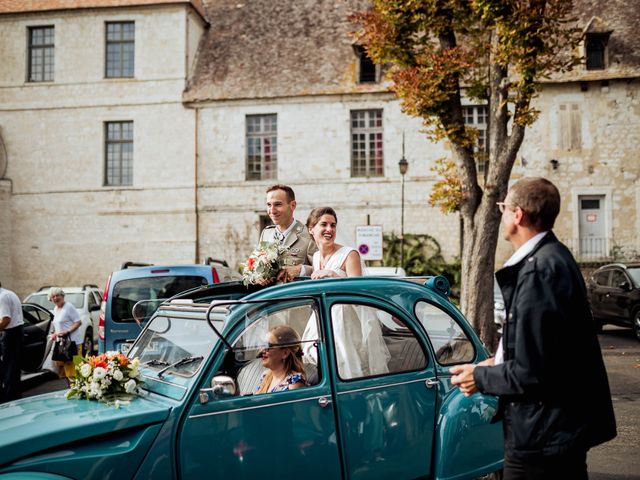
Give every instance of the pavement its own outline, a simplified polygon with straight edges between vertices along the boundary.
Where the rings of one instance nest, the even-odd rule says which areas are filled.
[[[640,343],[629,329],[607,326],[600,336],[600,342],[607,370],[616,418],[618,435],[612,440],[591,450],[588,455],[589,476],[591,480],[640,480]],[[585,391],[585,401],[589,401],[588,385]]]
[[[618,436],[612,440],[591,450],[588,455],[589,480],[640,480],[640,344],[631,330],[610,326],[606,326],[599,338],[608,375],[617,424]],[[22,396],[30,396],[53,391],[67,389],[66,379],[59,379],[49,373],[40,378],[40,382],[32,380]],[[589,402],[589,386],[585,385],[584,402]]]

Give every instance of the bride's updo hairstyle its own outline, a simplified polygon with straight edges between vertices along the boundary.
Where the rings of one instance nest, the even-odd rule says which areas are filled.
[[[332,215],[337,223],[337,217],[336,213],[334,209],[330,207],[318,207],[311,211],[307,220],[306,225],[309,230],[313,228],[319,222],[321,217],[326,214]]]

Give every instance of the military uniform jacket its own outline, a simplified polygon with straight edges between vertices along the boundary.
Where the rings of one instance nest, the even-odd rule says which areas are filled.
[[[312,265],[313,255],[317,248],[316,244],[310,235],[305,225],[296,220],[294,226],[285,238],[283,245],[289,249],[284,260],[285,266],[306,265]],[[260,241],[272,242],[277,241],[275,238],[276,225],[272,225],[265,228],[262,232],[260,237]]]
[[[477,367],[474,372],[475,382],[481,392],[499,396],[498,417],[502,417],[505,436],[505,455],[521,460],[530,460],[573,452],[582,452],[616,436],[616,426],[606,371],[601,353],[582,275],[572,255],[553,233],[549,231],[528,256],[515,265],[504,267],[495,274],[504,296],[507,318],[503,333],[504,363],[491,367]]]

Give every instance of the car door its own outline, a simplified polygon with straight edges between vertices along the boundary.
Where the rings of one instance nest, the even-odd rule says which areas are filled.
[[[102,300],[100,296],[98,291],[89,291],[87,296],[88,300],[88,309],[91,321],[91,325],[93,330],[94,341],[94,345],[98,345],[98,330],[100,311],[100,307]]]
[[[42,307],[32,304],[23,304],[22,309],[24,322],[22,351],[20,364],[23,371],[32,372],[38,370],[41,366],[44,360],[47,344],[47,339],[53,317],[51,313]]]
[[[592,282],[589,285],[591,306],[594,317],[599,318],[604,318],[608,316],[606,301],[607,301],[607,295],[609,292],[609,278],[612,270],[604,270],[594,273]]]
[[[289,325],[301,338],[311,323],[316,326],[311,331],[319,332],[317,326],[318,310],[312,301],[292,301],[285,304],[266,302],[236,312],[237,327],[228,337],[233,346],[232,352],[219,352],[208,375],[204,377],[201,388],[209,387],[214,376],[224,374],[234,379],[239,388],[239,395],[226,397],[200,391],[189,407],[178,436],[178,465],[180,478],[273,478],[300,475],[307,479],[341,478],[341,464],[336,438],[335,414],[329,380],[326,374],[326,356],[322,335],[316,334],[305,336],[304,341],[316,348],[316,366],[305,364],[305,370],[312,385],[294,390],[273,393],[255,394],[261,381],[263,368],[261,360],[256,358],[265,346],[265,335],[275,325]]]
[[[373,303],[363,304],[349,298],[335,296],[330,300],[330,347],[336,395],[336,408],[338,415],[340,444],[343,451],[345,473],[348,479],[410,479],[430,476],[431,470],[437,392],[434,365],[430,362],[425,340],[416,324],[389,306]]]
[[[611,315],[620,321],[629,321],[631,317],[630,304],[630,287],[632,284],[625,272],[617,268],[613,268],[611,276],[611,282],[609,294],[608,303],[610,309]],[[626,284],[626,288],[622,286]]]

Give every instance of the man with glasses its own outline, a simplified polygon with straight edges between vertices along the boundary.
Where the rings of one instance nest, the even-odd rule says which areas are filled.
[[[452,381],[467,396],[477,391],[500,397],[496,419],[503,419],[505,457],[504,479],[570,479],[574,480],[587,479],[586,455],[589,448],[614,438],[617,432],[607,377],[582,275],[571,253],[555,236],[551,230],[560,209],[560,196],[556,187],[545,178],[523,178],[512,186],[503,202],[498,202],[505,239],[511,243],[515,252],[496,276],[504,297],[507,316],[502,339],[495,358],[477,365],[462,365],[451,368]]]

